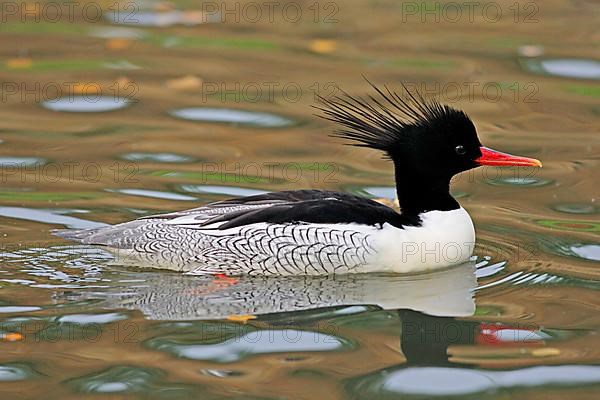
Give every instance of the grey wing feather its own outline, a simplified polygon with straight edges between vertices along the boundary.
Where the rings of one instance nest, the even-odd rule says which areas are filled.
[[[190,227],[190,225],[200,225],[214,218],[232,213],[250,211],[254,209],[268,207],[272,204],[265,203],[261,204],[238,204],[222,205],[218,203],[212,203],[201,207],[170,213],[147,216],[131,221],[119,224],[97,228],[78,230],[57,230],[53,233],[65,239],[77,241],[86,244],[104,245],[110,247],[120,249],[133,249],[135,244],[150,232],[155,231],[161,232],[165,229],[171,231],[174,226]]]
[[[277,223],[255,223],[222,230],[217,228],[236,215],[244,215],[272,207],[279,208],[283,206],[302,203],[305,196],[297,196],[293,199],[277,198],[269,200],[260,198],[254,200],[242,199],[215,203],[189,210],[145,217],[117,225],[78,231],[69,230],[56,232],[57,236],[87,244],[102,245],[114,250],[124,250],[126,254],[145,265],[199,274],[210,273],[277,275],[322,274],[354,271],[366,263],[373,250],[369,242],[370,236],[347,225],[329,225],[325,227],[311,224]]]

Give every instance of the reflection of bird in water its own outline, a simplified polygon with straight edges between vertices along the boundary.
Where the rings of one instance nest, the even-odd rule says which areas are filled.
[[[394,275],[362,274],[314,277],[304,276],[271,278],[243,276],[234,278],[230,277],[190,276],[152,272],[131,273],[131,279],[140,282],[135,285],[118,286],[98,292],[81,291],[69,292],[69,296],[85,296],[105,299],[107,306],[111,308],[139,309],[150,319],[169,320],[220,319],[235,315],[259,315],[331,307],[359,305],[372,305],[387,309],[412,309],[435,315],[468,316],[474,312],[473,291],[477,284],[474,263],[466,263],[458,267],[419,275]]]
[[[380,398],[384,399],[411,398],[437,398],[456,397],[481,398],[488,394],[497,397],[506,389],[506,398],[515,396],[515,391],[547,386],[566,387],[600,383],[600,367],[588,365],[540,365],[540,358],[534,354],[547,354],[554,349],[545,346],[550,341],[566,337],[564,332],[558,332],[533,326],[513,325],[496,323],[492,324],[450,317],[437,317],[410,310],[398,310],[401,326],[400,347],[407,361],[350,379],[346,383],[347,390],[357,399]]]
[[[472,321],[464,321],[449,317],[435,317],[411,310],[397,310],[402,323],[400,345],[408,365],[458,365],[449,361],[448,346],[455,345],[474,344],[479,323]]]

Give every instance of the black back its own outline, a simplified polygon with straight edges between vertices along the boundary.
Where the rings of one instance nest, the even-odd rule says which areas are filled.
[[[225,206],[271,204],[263,208],[250,208],[226,213],[213,218],[202,223],[198,227],[203,228],[216,223],[222,223],[217,228],[221,230],[262,222],[273,223],[321,223],[325,224],[336,223],[354,223],[368,225],[381,225],[387,223],[399,228],[406,226],[418,226],[422,222],[418,216],[400,214],[391,208],[372,200],[350,194],[330,191],[307,190],[291,191],[274,192],[253,196],[228,200],[210,205],[214,207]]]

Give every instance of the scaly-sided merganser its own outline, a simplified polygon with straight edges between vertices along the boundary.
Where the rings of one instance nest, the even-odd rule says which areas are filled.
[[[541,162],[535,159],[500,153],[482,146],[473,123],[465,113],[407,90],[405,98],[387,88],[383,89],[371,85],[378,96],[369,96],[370,101],[344,93],[331,99],[322,99],[319,108],[324,118],[342,125],[332,136],[353,140],[355,145],[380,150],[394,163],[399,212],[375,201],[347,193],[315,190],[282,191],[226,200],[188,210],[146,217],[112,226],[76,231],[59,231],[57,235],[87,244],[106,246],[124,259],[139,265],[170,269],[195,274],[313,275],[343,273],[387,272],[404,273],[438,269],[467,261],[473,253],[475,235],[472,219],[449,193],[450,180],[456,174],[483,165],[541,167]]]

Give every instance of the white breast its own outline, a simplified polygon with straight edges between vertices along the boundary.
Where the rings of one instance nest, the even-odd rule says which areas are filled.
[[[387,224],[374,235],[372,243],[377,254],[367,272],[378,271],[385,271],[401,273],[416,272],[438,269],[465,262],[470,258],[473,252],[475,241],[475,234],[472,221],[468,213],[462,207],[456,210],[446,211],[431,211],[420,215],[423,222],[421,227],[406,227],[402,230]]]

